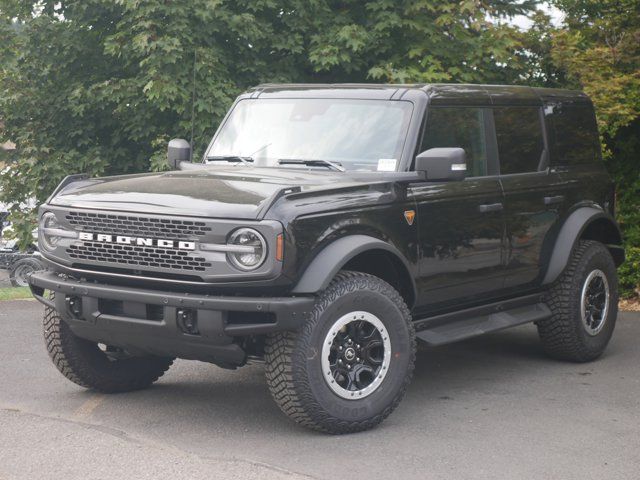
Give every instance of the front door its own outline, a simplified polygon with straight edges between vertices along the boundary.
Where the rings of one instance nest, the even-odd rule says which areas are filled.
[[[496,170],[491,158],[491,144],[494,140],[490,115],[487,109],[480,107],[432,107],[429,112],[423,140],[420,151],[438,147],[460,147],[465,150],[467,158],[467,177],[464,181],[419,184],[411,186],[410,193],[417,205],[417,220],[419,235],[419,264],[420,278],[418,284],[420,307],[432,309],[445,308],[450,305],[480,300],[501,289],[504,275],[504,261],[503,244],[505,232],[504,200]]]

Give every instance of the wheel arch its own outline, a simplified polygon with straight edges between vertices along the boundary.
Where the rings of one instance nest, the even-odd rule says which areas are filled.
[[[351,270],[374,275],[386,281],[397,289],[410,308],[414,304],[416,297],[415,283],[410,271],[410,267],[400,252],[393,246],[382,240],[365,235],[350,235],[336,240],[320,251],[307,267],[291,292],[297,294],[308,293],[316,293],[326,288],[340,270]]]
[[[562,226],[557,237],[543,282],[544,286],[550,284],[557,279],[567,266],[570,256],[579,240],[593,240],[603,243],[609,250],[617,267],[624,262],[625,256],[621,233],[615,221],[609,214],[598,208],[592,207],[581,207],[570,214]]]

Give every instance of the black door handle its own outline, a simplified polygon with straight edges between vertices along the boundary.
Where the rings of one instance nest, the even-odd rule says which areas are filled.
[[[496,203],[494,204],[489,204],[479,205],[478,210],[482,213],[495,212],[502,211],[504,207],[502,203]]]
[[[563,195],[560,195],[556,196],[552,196],[544,197],[544,204],[547,205],[558,204],[563,202],[564,201],[564,197]]]

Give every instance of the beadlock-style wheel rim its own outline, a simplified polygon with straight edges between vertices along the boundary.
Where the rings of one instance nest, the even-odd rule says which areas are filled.
[[[589,335],[594,336],[598,334],[603,328],[606,322],[607,317],[610,304],[610,295],[609,286],[605,273],[597,269],[591,272],[587,277],[582,288],[581,299],[581,316],[584,328]]]
[[[328,331],[323,344],[321,362],[324,378],[331,390],[340,397],[345,399],[354,400],[365,398],[379,388],[388,372],[391,355],[391,345],[388,332],[379,318],[369,312],[359,311],[354,311],[339,318]]]

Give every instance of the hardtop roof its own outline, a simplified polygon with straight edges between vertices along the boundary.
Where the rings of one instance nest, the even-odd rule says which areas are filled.
[[[574,103],[590,103],[588,96],[583,92],[572,90],[509,85],[455,84],[333,84],[262,84],[248,90],[247,95],[251,98],[348,98],[361,99],[400,100],[411,90],[425,92],[431,104],[464,105],[539,105],[543,103],[569,102]]]

